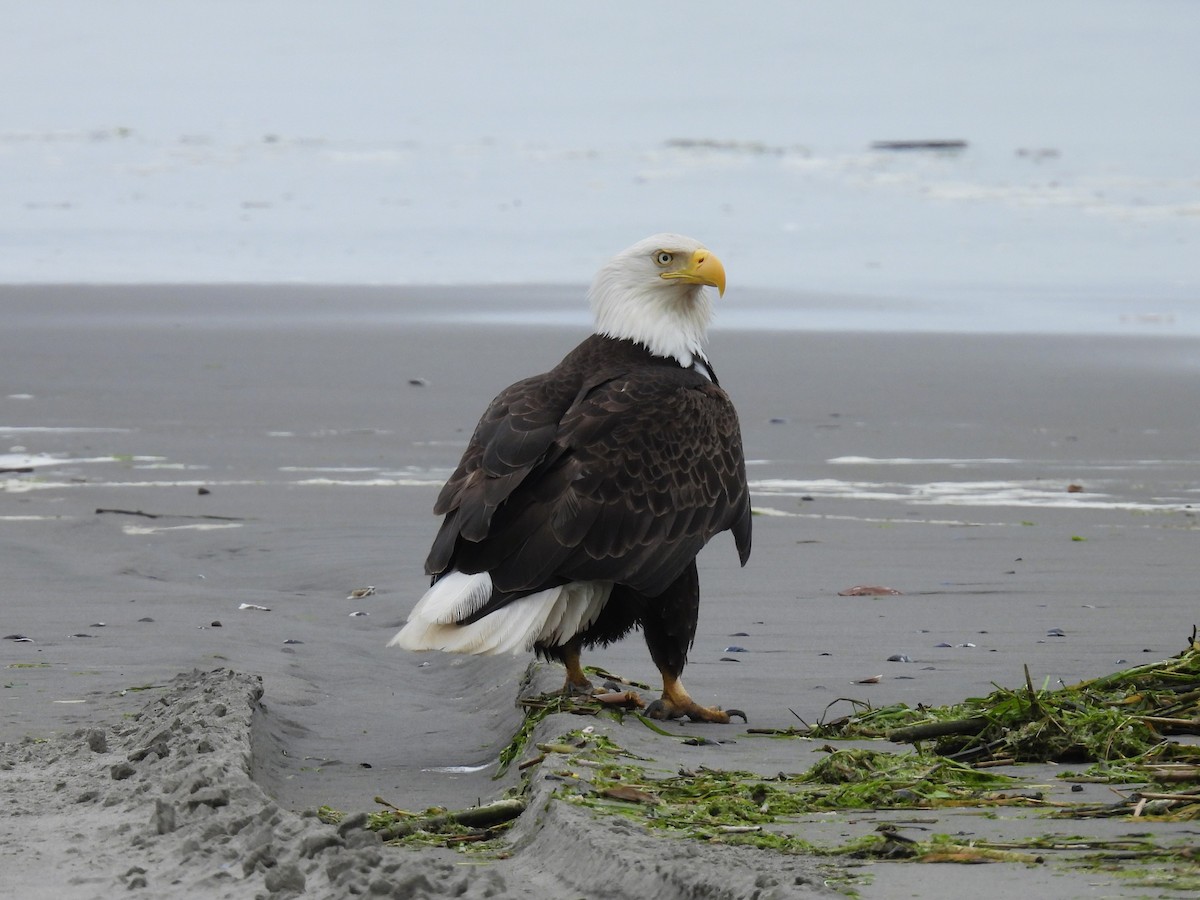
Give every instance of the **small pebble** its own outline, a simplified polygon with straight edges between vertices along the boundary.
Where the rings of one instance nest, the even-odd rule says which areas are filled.
[[[4,637],[5,640],[9,640],[15,642],[33,642],[33,640],[25,635],[21,634],[9,634]]]
[[[718,661],[727,662],[741,662],[737,659],[732,657],[723,657]]]
[[[210,623],[210,627],[216,628],[223,627],[221,622],[219,620],[215,620]]]
[[[283,643],[286,645],[290,644],[292,645],[301,644],[305,643],[303,641],[295,639],[286,639]]]
[[[1078,783],[1071,786],[1071,792],[1081,792],[1085,789],[1083,785]]]
[[[1064,630],[1060,628],[1053,628],[1048,630],[1047,636],[1052,637],[1061,637],[1065,636]]]
[[[362,617],[369,616],[369,613],[364,611],[354,611],[349,614],[349,617]]]
[[[891,662],[910,663],[914,661],[909,656],[902,654],[895,654],[888,657],[887,661]]]
[[[724,648],[723,652],[728,653],[742,653],[749,652],[744,648],[737,645],[731,645]]]
[[[940,642],[934,645],[937,648],[951,648],[952,646],[951,644],[944,642]]]
[[[138,619],[137,621],[143,623],[152,623],[155,621],[152,617],[143,617]]]

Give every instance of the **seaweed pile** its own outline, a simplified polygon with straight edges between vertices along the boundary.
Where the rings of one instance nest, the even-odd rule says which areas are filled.
[[[1140,666],[1067,687],[1034,690],[1027,669],[1024,689],[999,689],[984,698],[973,698],[951,706],[910,708],[902,705],[861,711],[838,720],[795,732],[810,737],[843,738],[886,738],[896,743],[931,744],[934,753],[957,761],[996,765],[1020,762],[1101,762],[1139,757],[1162,744],[1171,734],[1200,734],[1200,648],[1193,642],[1185,652],[1168,660]]]
[[[1200,648],[1194,631],[1187,649],[1178,656],[1065,687],[1035,689],[1027,670],[1024,685],[944,707],[872,707],[857,702],[854,714],[803,729],[746,729],[747,736],[825,741],[823,758],[803,772],[770,774],[699,767],[669,770],[670,764],[634,755],[613,740],[621,721],[638,721],[665,738],[694,742],[619,704],[552,693],[522,700],[527,718],[501,757],[501,770],[515,764],[525,775],[502,799],[474,810],[406,812],[379,800],[384,809],[367,817],[364,825],[394,843],[469,847],[504,856],[504,833],[524,808],[535,779],[561,801],[636,820],[651,829],[713,843],[741,843],[774,850],[852,857],[971,862],[993,861],[1040,862],[1046,849],[1089,854],[1093,865],[1114,855],[1181,867],[1171,884],[1194,884],[1192,849],[1154,844],[1131,847],[1049,837],[1012,843],[972,841],[968,847],[940,834],[924,840],[909,839],[888,825],[845,846],[818,846],[804,839],[803,821],[841,811],[1017,807],[1077,818],[1120,817],[1172,822],[1200,820],[1200,745],[1176,736],[1200,734]],[[1019,764],[1072,763],[1088,766],[1081,772],[1062,771],[1057,777],[1070,782],[1098,782],[1122,787],[1116,803],[1090,804],[1046,797],[1045,784],[1032,786]],[[535,740],[560,713],[592,718],[593,724],[573,728],[548,741]],[[908,751],[887,751],[884,741],[912,744]]]

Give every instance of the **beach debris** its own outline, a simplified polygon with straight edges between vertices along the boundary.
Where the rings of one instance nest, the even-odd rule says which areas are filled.
[[[91,634],[80,632],[82,633],[74,633],[69,635],[69,637],[74,638],[93,638],[96,636]]]
[[[876,675],[854,681],[855,684],[879,684],[883,679],[883,675]]]
[[[284,639],[283,643],[286,645],[295,645],[304,644],[304,641],[296,639],[289,639]]]
[[[1141,766],[1160,757],[1190,753],[1200,769],[1200,753],[1164,741],[1164,734],[1200,734],[1200,646],[1193,644],[1182,655],[1160,662],[1147,664],[1067,687],[1035,689],[1027,669],[1024,688],[1001,688],[984,698],[973,698],[951,706],[910,708],[904,705],[865,710],[832,723],[814,727],[809,736],[863,739],[885,737],[899,743],[935,742],[933,749],[946,758],[978,765],[993,765],[1011,762],[1091,762],[1111,764],[1134,759]]]
[[[640,709],[644,707],[645,703],[636,691],[611,691],[606,693],[592,695],[591,699],[607,707],[617,707],[625,709]]]
[[[1074,483],[1068,485],[1066,489],[1068,493],[1080,493],[1084,492],[1084,488],[1081,485]]]
[[[901,595],[901,591],[886,586],[856,585],[838,592],[838,596],[896,596]]]
[[[3,639],[15,642],[34,642],[32,638],[20,633],[15,633],[13,634],[5,635]]]
[[[269,607],[244,602],[238,605],[238,610],[271,611]]]
[[[871,142],[871,150],[890,151],[922,151],[945,152],[959,152],[965,150],[968,146],[968,141],[960,139],[920,139],[916,140],[878,140]]]
[[[429,381],[423,377],[415,377],[408,379],[408,385],[423,387],[429,385]]]
[[[492,836],[489,832],[498,826],[510,823],[525,811],[528,802],[522,798],[505,798],[491,803],[456,811],[440,811],[430,815],[417,815],[401,810],[389,808],[369,816],[365,827],[379,833],[382,840],[389,841],[417,835],[440,837],[442,842],[453,837],[462,837],[464,829],[484,829],[486,838]]]
[[[748,652],[745,648],[738,645],[731,645],[724,648],[723,652],[728,653],[744,653]]]
[[[952,644],[945,642],[939,642],[933,646],[937,648],[952,648],[953,646]]]
[[[1047,631],[1047,637],[1065,637],[1065,631],[1060,628],[1052,628]]]
[[[206,496],[211,494],[211,490],[208,488],[203,486],[199,486],[196,493],[200,496]]]
[[[88,626],[91,627],[106,627],[106,623],[102,622],[95,622]]]
[[[373,585],[361,588],[355,589],[350,592],[346,599],[349,600],[353,600],[362,599],[374,595],[376,591],[376,589]]]
[[[659,799],[649,792],[627,785],[618,785],[600,790],[599,795],[605,797],[626,802],[654,805],[660,804]]]
[[[371,615],[369,612],[361,611],[354,611],[349,613],[349,617],[363,617]]]
[[[717,661],[724,662],[733,662],[738,663],[742,661],[733,657],[722,657]]]
[[[152,623],[155,621],[153,617],[145,616],[136,620],[140,623]]]
[[[904,654],[893,654],[886,659],[890,662],[912,663],[914,659]]]
[[[112,508],[98,508],[94,511],[96,515],[108,514],[132,516],[153,519],[167,518],[172,519],[189,519],[212,520],[228,522],[238,522],[243,521],[241,517],[237,517],[213,515],[184,515],[149,513],[142,510],[132,510]]]

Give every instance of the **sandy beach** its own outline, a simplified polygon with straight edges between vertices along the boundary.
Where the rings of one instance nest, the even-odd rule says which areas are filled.
[[[523,720],[516,704],[529,661],[402,654],[384,646],[423,590],[422,564],[436,524],[429,510],[484,405],[504,384],[553,364],[585,334],[585,327],[470,322],[478,300],[509,306],[519,288],[43,287],[0,287],[0,623],[5,681],[0,697],[0,893],[15,897],[238,897],[279,896],[790,897],[853,889],[862,897],[1142,897],[1138,883],[1057,860],[1044,865],[934,866],[799,856],[673,840],[556,800],[538,773],[507,859],[485,862],[450,851],[390,848],[360,826],[378,797],[405,809],[472,807],[520,781],[515,769],[495,780],[498,755]],[[701,625],[684,678],[696,700],[745,709],[753,726],[784,728],[850,711],[848,702],[947,704],[1025,682],[1068,684],[1181,652],[1197,618],[1195,583],[1200,474],[1200,337],[907,334],[716,329],[710,357],[741,414],[756,516],[753,555],[743,571],[727,535],[701,554]],[[665,770],[703,765],[768,773],[809,769],[819,745],[757,739],[742,726],[668,725],[673,734],[719,741],[699,747],[605,718],[596,727]],[[1124,832],[1162,827],[934,813],[933,833]],[[637,681],[655,672],[637,635],[584,660]],[[851,814],[799,825],[829,847],[871,832],[888,816]],[[541,723],[546,740],[579,724],[558,716]],[[856,585],[887,586],[894,596],[838,596]],[[321,805],[349,814],[339,827],[315,817]],[[582,287],[532,291],[550,305]],[[542,669],[534,684],[549,688],[560,675]]]

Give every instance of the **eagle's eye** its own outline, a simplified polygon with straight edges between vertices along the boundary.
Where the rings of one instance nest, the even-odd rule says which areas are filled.
[[[662,267],[668,266],[674,258],[672,253],[665,251],[658,251],[655,256],[655,263]]]

